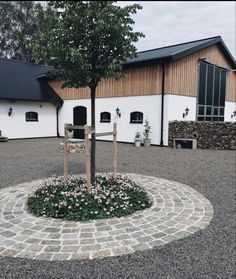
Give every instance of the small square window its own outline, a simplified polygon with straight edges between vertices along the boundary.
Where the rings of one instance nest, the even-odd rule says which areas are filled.
[[[198,109],[198,115],[204,115],[204,106],[199,106]]]
[[[111,122],[111,114],[108,112],[102,112],[100,115],[100,122],[104,123],[108,123]]]
[[[214,116],[218,116],[219,112],[219,111],[218,107],[214,107],[213,110],[213,114]]]
[[[36,112],[34,112],[30,111],[32,112],[27,112],[25,115],[25,120],[28,122],[33,122],[38,121],[38,113]]]
[[[198,117],[198,119],[196,120],[200,121],[204,121],[204,117]]]
[[[130,123],[140,124],[143,123],[143,114],[142,112],[134,111],[136,112],[132,112],[130,115]]]
[[[224,108],[220,107],[220,116],[224,116]]]
[[[206,115],[212,115],[212,107],[208,106],[206,108]]]

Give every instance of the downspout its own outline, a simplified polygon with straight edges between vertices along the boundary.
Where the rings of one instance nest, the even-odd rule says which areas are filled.
[[[163,61],[162,63],[162,80],[161,97],[161,133],[160,146],[163,146],[163,133],[164,117],[164,100],[165,84],[165,65]]]
[[[62,107],[63,103],[62,102],[60,103],[56,106],[56,115],[57,129],[57,137],[60,137],[59,128],[59,109]]]

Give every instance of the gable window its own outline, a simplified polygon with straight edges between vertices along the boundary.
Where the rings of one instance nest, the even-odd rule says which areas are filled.
[[[224,121],[225,94],[226,80],[226,75],[227,71],[224,69],[205,62],[200,62],[200,70],[199,91],[197,111],[197,121]]]
[[[141,123],[139,124],[143,123],[143,114],[144,113],[137,111],[130,113],[130,123]]]
[[[30,111],[32,112],[27,112],[25,115],[25,120],[28,122],[38,121],[38,114],[39,113],[35,112]]]
[[[100,115],[100,122],[102,122],[106,123],[111,122],[111,114],[108,112],[102,112]]]

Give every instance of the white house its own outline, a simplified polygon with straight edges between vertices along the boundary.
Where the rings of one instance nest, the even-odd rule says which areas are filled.
[[[118,142],[133,142],[136,131],[143,133],[144,119],[148,120],[152,128],[151,139],[154,145],[168,145],[168,123],[173,120],[186,121],[210,121],[214,122],[223,121],[235,121],[236,115],[236,73],[232,71],[236,68],[236,63],[220,36],[141,52],[137,53],[137,57],[124,64],[124,77],[117,80],[111,78],[102,80],[97,88],[96,103],[96,132],[102,132],[111,131],[113,121],[117,122],[118,132]],[[4,59],[0,59],[0,129],[3,135],[11,139],[16,138],[24,138],[58,136],[63,136],[65,122],[79,125],[90,124],[90,93],[88,88],[81,88],[77,89],[69,88],[60,89],[63,81],[48,81],[43,74],[53,69],[47,67]],[[84,137],[81,132],[77,132],[73,135],[78,138]],[[102,139],[111,140],[110,136]]]

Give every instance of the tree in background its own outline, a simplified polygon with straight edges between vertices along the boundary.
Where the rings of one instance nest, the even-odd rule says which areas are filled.
[[[36,9],[42,9],[41,4],[34,1],[0,1],[0,56],[29,62],[35,62],[32,56],[32,48],[30,48],[30,43],[36,39],[40,31],[40,28],[36,14]]]
[[[41,9],[39,13],[40,25],[43,31],[39,35],[38,39],[34,47],[35,54],[37,59],[43,58],[56,68],[57,78],[65,80],[61,87],[72,87],[76,88],[83,87],[89,87],[91,94],[91,125],[95,131],[95,107],[96,87],[102,78],[113,77],[119,77],[122,73],[122,64],[126,59],[135,57],[136,49],[134,45],[143,34],[139,32],[134,32],[132,26],[134,22],[130,16],[135,13],[142,7],[137,4],[127,6],[122,8],[113,1],[50,1],[48,5],[51,7],[51,13],[46,13]],[[95,179],[95,134],[91,135],[91,182],[94,183]]]

